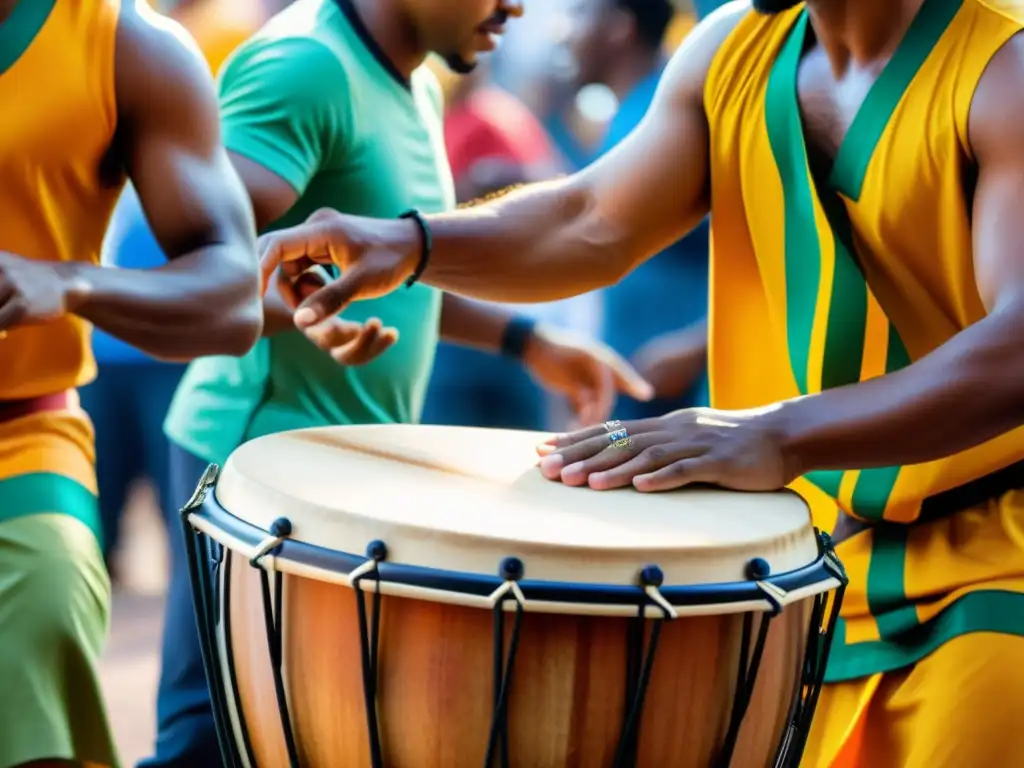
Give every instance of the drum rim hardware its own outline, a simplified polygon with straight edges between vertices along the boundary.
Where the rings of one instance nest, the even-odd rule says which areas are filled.
[[[218,504],[212,493],[220,468],[210,465],[181,513],[203,656],[214,705],[214,713],[224,764],[230,768],[256,768],[229,659],[224,670],[218,656],[217,626],[222,620],[216,578],[223,555],[215,555],[209,545],[224,546],[210,535],[214,523],[226,530],[227,542],[244,545],[251,566],[259,570],[266,628],[281,724],[291,768],[300,768],[282,673],[282,573],[295,563],[324,567],[324,552],[346,566],[344,580],[355,591],[359,623],[363,686],[372,768],[383,768],[385,763],[377,718],[376,687],[381,599],[389,583],[407,583],[418,574],[421,580],[456,580],[444,592],[467,586],[494,611],[494,706],[484,768],[508,767],[507,708],[522,620],[534,600],[546,600],[573,591],[572,604],[585,596],[600,603],[634,607],[627,650],[627,698],[614,768],[631,768],[636,764],[640,719],[663,621],[676,619],[689,606],[742,606],[744,621],[737,684],[728,730],[714,768],[729,768],[754,688],[772,619],[782,613],[788,603],[813,597],[802,676],[795,686],[786,732],[775,757],[775,768],[797,768],[819,695],[848,579],[828,534],[817,532],[819,558],[802,569],[775,575],[766,561],[758,557],[749,562],[746,582],[664,588],[664,575],[656,564],[643,566],[633,587],[606,585],[563,585],[526,581],[524,563],[512,554],[500,562],[496,577],[429,571],[433,569],[388,563],[386,543],[371,540],[363,557],[330,551],[318,552],[319,546],[289,539],[293,528],[288,518],[280,518],[265,532],[237,518]],[[509,647],[504,649],[504,615],[515,611]],[[754,615],[762,616],[752,649]],[[227,694],[230,688],[236,717],[232,719]],[[645,649],[645,620],[653,619]],[[762,605],[761,609],[749,607],[752,594]],[[365,592],[372,592],[372,606],[368,613]],[[828,601],[828,588],[835,588],[835,599]],[[214,568],[200,567],[207,558]]]

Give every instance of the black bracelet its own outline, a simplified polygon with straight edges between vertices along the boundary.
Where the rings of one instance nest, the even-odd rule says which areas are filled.
[[[507,325],[502,336],[500,351],[502,355],[520,360],[524,355],[526,347],[534,332],[537,321],[531,318],[516,315]]]
[[[427,267],[432,251],[433,242],[431,229],[424,216],[418,210],[412,209],[400,214],[399,219],[413,219],[419,228],[421,244],[421,253],[419,261],[415,270],[405,282],[406,288],[410,288],[420,280]]]

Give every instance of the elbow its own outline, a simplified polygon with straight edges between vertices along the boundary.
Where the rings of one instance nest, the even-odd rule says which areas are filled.
[[[213,354],[233,356],[243,356],[251,350],[263,335],[264,321],[262,304],[257,297],[255,301],[249,302],[235,311],[218,330],[216,341],[218,348]]]

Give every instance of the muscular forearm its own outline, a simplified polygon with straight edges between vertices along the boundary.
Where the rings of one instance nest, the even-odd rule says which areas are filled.
[[[160,359],[181,361],[212,354],[241,355],[248,351],[259,337],[262,324],[262,310],[259,298],[259,278],[251,255],[231,246],[213,246],[177,258],[162,267],[150,269],[113,269],[78,263],[65,264],[66,275],[73,289],[68,309],[105,331]]]
[[[509,323],[514,317],[514,313],[500,306],[483,303],[446,293],[443,300],[440,327],[441,337],[446,341],[495,353],[500,350],[503,336]]]
[[[1024,350],[1020,330],[1024,325],[1024,311],[1018,309],[999,312],[966,329],[944,345],[903,370],[856,385],[841,388],[785,403],[766,418],[776,421],[794,467],[801,473],[819,469],[841,469],[904,465],[935,460],[965,450],[1024,424]]]
[[[433,236],[433,254],[422,281],[450,291],[486,300],[530,303],[561,299],[613,284],[633,266],[624,234],[613,230],[597,212],[584,185],[571,178],[523,187],[489,203],[429,218]],[[407,228],[407,237],[416,233]]]

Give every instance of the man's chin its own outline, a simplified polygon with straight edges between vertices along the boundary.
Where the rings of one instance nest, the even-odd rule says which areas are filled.
[[[443,59],[450,70],[457,74],[464,75],[472,73],[477,66],[478,62],[474,57],[471,61],[461,54],[450,54],[444,56]]]

